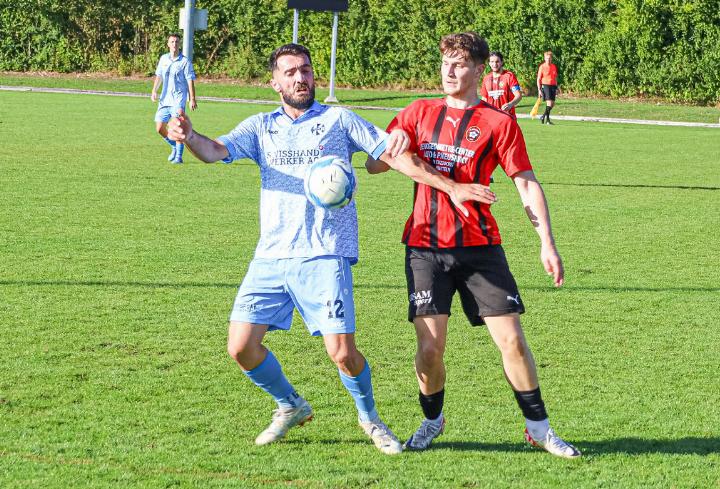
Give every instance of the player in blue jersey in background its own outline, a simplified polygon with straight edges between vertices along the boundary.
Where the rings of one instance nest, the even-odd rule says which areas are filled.
[[[288,330],[291,324],[293,309],[297,308],[311,334],[322,337],[327,353],[338,368],[341,381],[355,401],[360,425],[383,453],[394,454],[402,452],[402,445],[378,415],[373,395],[370,366],[354,343],[355,320],[351,266],[358,260],[358,223],[354,201],[344,208],[331,210],[314,207],[304,196],[303,179],[310,164],[322,156],[335,155],[350,163],[353,153],[363,151],[377,158],[383,155],[394,168],[416,180],[447,192],[458,206],[467,200],[494,202],[494,194],[480,184],[456,184],[407,151],[407,134],[400,130],[390,135],[346,109],[319,104],[315,100],[314,75],[309,51],[299,44],[288,44],[276,49],[270,57],[271,85],[280,94],[282,106],[273,112],[254,115],[242,122],[228,134],[213,140],[196,132],[185,113],[169,122],[169,138],[186,145],[200,159],[206,162],[223,161],[227,163],[243,158],[253,159],[261,172],[260,237],[254,256],[237,294],[230,317],[228,351],[250,380],[273,397],[278,405],[270,425],[254,440],[260,446],[282,439],[289,429],[309,421],[313,415],[311,407],[286,378],[276,357],[261,343],[269,330]]]
[[[167,44],[170,52],[161,56],[157,66],[151,96],[153,102],[158,101],[157,90],[162,83],[162,91],[160,95],[158,108],[155,116],[156,130],[172,148],[168,161],[175,163],[182,163],[184,146],[173,141],[168,138],[166,125],[169,120],[177,115],[180,110],[184,111],[189,94],[190,109],[195,110],[197,106],[194,83],[196,77],[191,61],[180,52],[180,34],[170,34]]]

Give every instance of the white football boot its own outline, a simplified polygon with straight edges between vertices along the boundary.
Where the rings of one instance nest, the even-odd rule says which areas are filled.
[[[580,457],[581,453],[577,448],[562,439],[556,434],[552,428],[549,429],[544,440],[536,440],[532,438],[527,428],[526,428],[524,433],[526,441],[531,445],[545,450],[555,456],[572,459]]]
[[[295,426],[302,426],[306,423],[312,420],[313,414],[312,408],[305,399],[301,399],[299,405],[294,408],[279,408],[273,411],[273,416],[271,424],[264,431],[259,434],[255,440],[256,445],[265,445],[276,441],[283,438],[289,429]]]
[[[358,421],[360,425],[376,446],[381,452],[388,455],[392,455],[401,453],[403,448],[397,437],[393,433],[379,417],[367,422]]]

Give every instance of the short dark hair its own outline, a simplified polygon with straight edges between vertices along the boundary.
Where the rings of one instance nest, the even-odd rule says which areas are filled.
[[[169,38],[174,37],[181,41],[182,37],[179,33],[171,33],[167,36],[169,40]]]
[[[501,52],[497,51],[492,51],[489,53],[488,60],[490,56],[491,57],[496,57],[500,59],[500,61],[504,63],[504,58]]]
[[[272,73],[277,67],[277,59],[285,55],[297,55],[295,56],[305,55],[308,59],[309,62],[312,66],[312,62],[310,52],[305,46],[299,44],[291,43],[280,46],[274,50],[270,56],[268,66],[269,69]]]
[[[485,64],[488,58],[489,52],[488,42],[478,34],[471,31],[461,33],[449,34],[442,37],[439,46],[441,53],[446,54],[459,52],[463,52],[467,58],[471,59],[477,64]]]

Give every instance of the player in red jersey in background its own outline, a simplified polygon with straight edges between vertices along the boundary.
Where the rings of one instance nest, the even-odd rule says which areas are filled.
[[[560,438],[550,427],[539,387],[534,360],[524,336],[519,317],[524,307],[503,251],[499,232],[488,203],[465,202],[456,207],[445,193],[416,183],[413,210],[404,229],[403,241],[406,245],[406,273],[409,297],[409,319],[415,325],[418,347],[415,358],[415,367],[420,389],[419,399],[425,418],[419,428],[404,445],[408,449],[422,450],[429,447],[433,439],[443,432],[445,421],[443,413],[445,374],[444,356],[452,297],[459,292],[463,309],[472,325],[485,325],[501,353],[506,378],[526,419],[525,440],[557,456],[571,458],[581,456],[577,449]],[[487,42],[474,32],[445,35],[439,44],[442,56],[441,77],[446,98],[417,100],[398,114],[388,127],[403,129],[410,137],[410,149],[453,181],[488,185],[493,170],[499,165],[515,183],[528,216],[541,240],[541,262],[557,287],[564,283],[564,269],[553,238],[546,199],[530,163],[521,131],[513,117],[478,99],[477,91],[488,54]],[[369,158],[365,165],[370,173],[384,172],[396,164],[392,159],[380,161]]]
[[[494,106],[515,116],[515,108],[519,103],[522,98],[522,94],[518,80],[513,72],[504,69],[504,60],[503,56],[500,52],[494,51],[489,54],[489,64],[492,72],[483,78],[481,86],[481,99]]]
[[[545,112],[540,118],[541,124],[553,124],[550,119],[550,113],[555,103],[558,84],[557,82],[558,76],[558,70],[556,65],[552,63],[553,55],[552,51],[546,51],[544,54],[544,61],[539,67],[537,77],[537,84],[538,90],[546,104]]]

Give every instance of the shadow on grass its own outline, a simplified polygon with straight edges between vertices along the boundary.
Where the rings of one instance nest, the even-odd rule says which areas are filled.
[[[603,455],[618,454],[635,455],[656,454],[703,455],[720,454],[720,438],[707,438],[690,437],[673,440],[630,438],[623,438],[595,441],[571,441],[586,455]],[[525,443],[452,442],[435,441],[432,446],[431,450],[445,449],[460,451],[489,452],[536,452],[540,453],[539,449],[531,447]],[[365,445],[369,443],[366,439],[350,440],[326,439],[310,439],[304,438],[286,439],[281,443],[291,445],[304,445],[308,444],[335,445],[348,443]]]
[[[146,282],[99,280],[0,280],[0,286],[68,286],[91,287],[123,287],[146,288],[238,288],[241,281],[230,283],[196,282]],[[690,286],[678,287],[651,287],[629,286],[610,287],[596,286],[564,286],[558,289],[548,286],[523,286],[521,290],[545,291],[555,293],[562,293],[562,291],[619,292],[720,292],[720,287],[694,287]],[[406,290],[406,284],[388,284],[354,283],[354,289],[365,289]]]
[[[710,186],[695,186],[673,185],[656,185],[634,184],[614,184],[592,183],[570,183],[548,182],[542,182],[542,185],[567,186],[588,187],[607,187],[630,188],[668,189],[689,190],[720,190],[720,187]]]
[[[704,438],[690,437],[673,440],[644,439],[640,438],[623,438],[595,441],[571,441],[586,455],[626,454],[632,455],[655,454],[674,454],[707,455],[720,453],[720,438]],[[472,442],[435,442],[432,447],[463,451],[490,452],[494,451],[507,452],[519,452],[532,449],[527,445],[523,443],[494,443]]]

